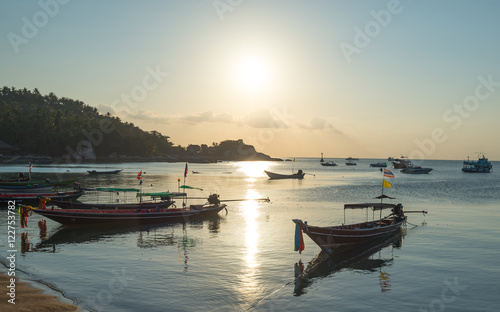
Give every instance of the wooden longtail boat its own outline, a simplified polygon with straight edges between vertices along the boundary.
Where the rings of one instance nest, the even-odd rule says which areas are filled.
[[[97,174],[115,174],[119,173],[124,169],[119,169],[117,170],[101,171],[92,170],[90,171],[88,170],[87,172],[92,175]]]
[[[268,175],[270,179],[291,179],[289,178],[303,179],[303,178],[305,174],[302,170],[298,170],[298,172],[293,174],[280,174],[268,171],[265,170],[264,172]]]
[[[137,193],[136,196],[141,198],[140,202],[132,203],[85,203],[70,201],[63,201],[51,199],[48,203],[52,204],[64,209],[134,209],[141,208],[145,209],[168,208],[176,203],[171,198],[178,197],[187,197],[186,193],[175,192],[171,193],[170,192],[152,193],[139,193],[139,189],[127,188],[97,188],[96,191],[115,192],[133,192]],[[153,201],[143,201],[142,197],[151,197]],[[154,201],[159,198],[159,201]]]
[[[58,201],[62,202],[65,200],[75,199],[83,195],[85,193],[82,191],[74,191],[70,192],[61,192],[39,193],[16,193],[0,194],[0,203],[5,203],[9,201],[16,201],[16,203],[21,204],[38,205],[40,197],[45,197],[58,200]]]
[[[359,244],[368,242],[371,240],[389,236],[397,232],[406,221],[407,217],[405,216],[402,204],[372,203],[365,203],[361,204],[346,204],[343,209],[357,209],[370,208],[374,211],[376,210],[391,209],[392,213],[388,216],[380,219],[372,221],[346,225],[346,224],[325,227],[311,226],[301,220],[293,219],[293,222],[296,223],[300,230],[307,234],[318,246],[329,254],[338,254],[354,248]]]
[[[191,205],[184,208],[166,208],[144,209],[140,208],[134,209],[108,209],[104,210],[82,209],[69,209],[45,208],[41,204],[39,208],[23,206],[30,209],[34,212],[65,225],[82,225],[110,223],[115,224],[137,223],[168,222],[185,221],[217,215],[221,210],[226,208],[226,204],[221,204],[217,194],[211,194],[208,199],[208,203],[204,205]]]

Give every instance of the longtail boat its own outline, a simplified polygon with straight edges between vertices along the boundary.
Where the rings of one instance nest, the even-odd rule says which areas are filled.
[[[115,192],[137,192],[136,197],[140,197],[140,202],[132,203],[85,203],[70,201],[63,201],[51,199],[48,203],[58,206],[59,208],[70,209],[133,209],[142,208],[146,209],[167,208],[175,204],[175,201],[171,200],[176,197],[186,197],[187,193],[177,192],[142,193],[139,193],[139,189],[111,188],[97,188],[98,191]],[[142,197],[151,197],[153,201],[143,201]]]
[[[91,175],[98,174],[116,174],[120,173],[123,169],[119,169],[115,170],[101,171],[92,170],[88,170],[87,172]]]
[[[158,222],[168,222],[185,221],[217,215],[220,211],[226,208],[226,204],[221,204],[217,194],[210,195],[206,204],[200,205],[191,205],[180,208],[165,208],[145,209],[141,208],[133,209],[108,209],[104,210],[82,209],[69,209],[47,208],[43,203],[37,208],[27,206],[20,206],[24,209],[30,210],[64,225],[84,225],[109,223],[114,224],[130,224]]]
[[[299,219],[293,219],[293,221],[298,227],[302,231],[306,234],[322,249],[330,254],[334,254],[344,252],[355,247],[359,244],[393,234],[399,230],[402,225],[406,222],[406,218],[402,204],[372,203],[364,203],[362,204],[346,204],[343,209],[357,209],[370,208],[374,211],[376,210],[391,209],[392,213],[388,216],[377,220],[353,224],[345,224],[334,226],[321,227],[315,226],[311,226]]]
[[[264,172],[268,175],[270,179],[288,179],[292,178],[299,179],[303,179],[303,178],[305,174],[302,170],[298,170],[298,172],[293,174],[281,174],[268,171],[265,170]]]
[[[71,192],[60,192],[38,193],[12,193],[0,194],[0,203],[5,203],[9,201],[16,201],[16,203],[19,203],[33,205],[38,205],[40,197],[46,197],[57,200],[63,203],[65,200],[76,199],[83,195],[85,193],[82,191],[73,191]]]
[[[395,204],[383,203],[383,199],[387,198],[392,199],[396,199],[383,194],[384,188],[391,188],[391,184],[382,178],[382,195],[375,197],[382,200],[380,203],[370,203],[348,204],[344,204],[344,221],[341,225],[322,227],[309,225],[301,220],[297,219],[291,220],[296,224],[295,241],[295,250],[301,252],[304,248],[304,244],[302,232],[306,233],[320,248],[330,254],[339,254],[350,250],[357,247],[361,244],[368,243],[394,234],[399,231],[402,225],[406,224],[407,218],[401,203]],[[369,221],[352,224],[346,224],[345,219],[345,211],[348,209],[372,209],[373,213],[373,221]],[[381,168],[384,177],[394,178],[393,172]],[[382,210],[391,209],[391,214],[382,218]],[[375,211],[379,211],[381,219],[375,220]],[[425,214],[428,211],[406,211],[412,213],[416,212]]]

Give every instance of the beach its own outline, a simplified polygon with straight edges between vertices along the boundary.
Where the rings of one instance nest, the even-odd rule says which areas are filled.
[[[15,304],[9,303],[10,295],[4,291],[2,293],[0,304],[0,310],[5,312],[10,311],[27,311],[25,312],[37,311],[41,312],[46,311],[68,312],[79,311],[79,307],[66,303],[60,302],[56,296],[44,294],[42,290],[32,287],[29,283],[23,282],[18,278],[16,278],[15,285]],[[7,276],[5,268],[1,267],[0,270],[0,285],[3,290],[7,289],[8,289],[11,282],[12,277]]]

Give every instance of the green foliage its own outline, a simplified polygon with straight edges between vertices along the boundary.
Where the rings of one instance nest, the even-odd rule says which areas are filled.
[[[182,147],[174,147],[169,137],[155,131],[148,132],[140,129],[131,123],[123,122],[117,117],[100,114],[96,108],[79,101],[57,96],[53,93],[43,96],[36,88],[32,91],[25,89],[19,89],[4,87],[0,91],[0,139],[19,148],[26,153],[35,153],[58,157],[76,149],[78,143],[84,140],[91,141],[97,157],[106,157],[112,153],[143,157],[167,155],[173,153],[177,154],[185,152]],[[103,124],[109,125],[106,128],[114,130],[105,132],[101,130]]]

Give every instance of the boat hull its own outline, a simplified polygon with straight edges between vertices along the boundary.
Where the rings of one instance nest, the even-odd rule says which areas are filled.
[[[401,173],[410,174],[427,174],[429,173],[434,169],[430,168],[406,168],[400,171]]]
[[[10,201],[14,201],[18,204],[31,205],[38,205],[39,201],[39,197],[44,197],[56,199],[62,202],[64,200],[77,199],[85,193],[82,191],[76,191],[74,192],[68,192],[46,193],[18,193],[0,194],[0,203],[6,203]]]
[[[84,203],[69,201],[52,200],[47,203],[52,204],[64,209],[136,209],[140,208],[145,209],[156,209],[157,207],[162,208],[167,208],[174,204],[174,201],[148,202],[144,203],[114,204],[106,204],[88,203]]]
[[[331,254],[337,254],[346,252],[363,244],[392,235],[399,231],[401,227],[406,221],[406,216],[398,220],[393,217],[389,217],[375,221],[349,225],[344,225],[328,227],[324,227],[310,226],[304,223],[300,220],[293,220],[301,229],[307,235],[322,249]]]
[[[120,170],[103,171],[97,171],[95,170],[87,171],[90,175],[99,174],[115,174],[119,173],[124,169],[118,169]]]
[[[305,174],[306,173],[299,173],[287,175],[275,173],[267,171],[264,172],[269,176],[270,179],[303,179]]]
[[[108,224],[137,224],[161,222],[172,222],[187,221],[217,215],[221,210],[226,208],[225,204],[217,206],[215,205],[194,206],[184,209],[159,209],[159,211],[155,209],[135,209],[102,210],[66,209],[35,209],[34,212],[52,220],[68,226],[77,225]]]

